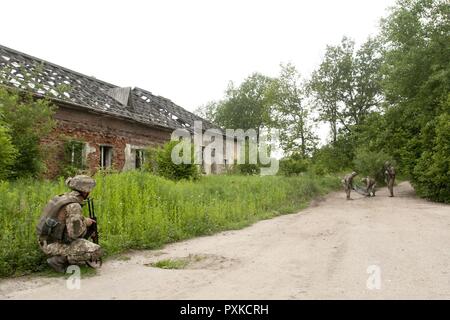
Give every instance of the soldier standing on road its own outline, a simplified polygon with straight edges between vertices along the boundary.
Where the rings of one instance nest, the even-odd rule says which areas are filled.
[[[356,172],[352,172],[351,174],[346,175],[342,181],[346,194],[347,200],[351,200],[350,195],[351,191],[353,188],[353,179],[357,174]]]
[[[393,189],[395,178],[396,173],[394,168],[389,161],[386,161],[385,164],[385,180],[387,184],[390,193],[390,197],[394,197]]]
[[[375,196],[375,191],[376,183],[375,179],[372,178],[368,176],[362,179],[361,178],[361,182],[365,184],[366,186],[366,191],[368,195],[369,196]]]
[[[64,272],[69,265],[74,264],[86,264],[93,267],[102,255],[102,251],[99,245],[87,240],[88,236],[93,236],[90,228],[95,222],[94,220],[83,216],[82,207],[83,204],[96,184],[94,180],[88,176],[80,175],[66,180],[66,185],[74,191],[53,197],[44,209],[43,214],[37,226],[37,232],[39,239],[39,245],[42,251],[48,256],[47,262],[52,268],[58,272]]]

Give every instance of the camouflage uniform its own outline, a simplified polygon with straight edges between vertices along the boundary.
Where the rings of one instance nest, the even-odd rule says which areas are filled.
[[[394,167],[387,161],[385,164],[385,177],[388,188],[390,193],[390,197],[394,197],[393,188],[394,187],[395,175],[396,175]]]
[[[353,179],[357,174],[356,172],[352,172],[351,174],[346,175],[342,181],[346,194],[347,200],[348,200],[352,199],[350,197],[351,190],[353,189]]]
[[[88,232],[88,228],[82,210],[82,205],[87,195],[82,193],[89,193],[95,185],[95,181],[87,176],[75,176],[77,177],[67,179],[66,184],[74,191],[66,193],[51,200],[44,211],[44,213],[38,226],[39,244],[42,251],[50,257],[47,261],[55,269],[62,272],[70,264],[83,264],[98,260],[102,255],[102,251],[99,245],[85,239]],[[53,208],[55,213],[54,218],[58,223],[58,227],[53,227],[49,232],[42,232],[42,227]],[[64,205],[58,210],[55,206],[58,200],[71,203]],[[61,231],[59,236],[54,234],[59,227]]]
[[[369,195],[375,196],[375,191],[376,183],[375,179],[373,179],[368,176],[361,180],[366,186],[366,191],[369,196],[371,196]]]

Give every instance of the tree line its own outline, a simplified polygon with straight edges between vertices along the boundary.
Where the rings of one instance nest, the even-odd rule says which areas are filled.
[[[369,38],[360,46],[356,48],[354,41],[344,36],[340,44],[327,46],[320,64],[309,76],[303,78],[293,64],[281,64],[279,76],[271,77],[258,73],[251,74],[239,85],[230,82],[223,98],[200,107],[195,111],[201,116],[225,128],[255,129],[259,131],[264,128],[280,130],[280,147],[286,156],[284,160],[296,164],[301,171],[305,162],[320,171],[337,172],[353,168],[382,180],[382,163],[388,159],[394,161],[399,172],[410,180],[419,195],[437,201],[450,202],[450,9],[450,4],[444,0],[398,0],[387,16],[381,19],[378,35]],[[313,128],[319,123],[326,123],[330,129],[330,137],[324,146],[318,147],[318,138]]]

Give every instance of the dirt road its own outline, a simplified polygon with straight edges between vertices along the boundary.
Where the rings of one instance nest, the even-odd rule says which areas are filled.
[[[387,198],[387,189],[380,190],[375,198],[367,198],[352,193],[353,201],[346,201],[343,192],[331,194],[321,201],[317,201],[300,213],[259,222],[246,229],[226,232],[169,245],[161,250],[126,253],[122,259],[107,261],[97,276],[81,279],[81,289],[68,290],[65,278],[26,277],[0,281],[0,298],[19,299],[203,299],[355,299],[412,299],[421,298],[450,299],[450,206],[428,202],[414,197],[413,188],[406,182],[396,187],[396,198]],[[150,267],[149,263],[165,259],[189,256],[194,257],[186,269],[169,270]]]

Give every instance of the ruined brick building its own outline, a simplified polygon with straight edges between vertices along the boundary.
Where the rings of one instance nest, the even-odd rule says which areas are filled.
[[[192,130],[194,121],[202,121],[204,129],[213,128],[213,124],[182,108],[166,98],[154,95],[150,92],[140,88],[120,87],[8,48],[0,46],[0,70],[6,70],[11,76],[6,83],[4,78],[0,83],[26,90],[32,90],[36,97],[43,96],[50,97],[54,104],[58,107],[55,116],[57,127],[50,136],[41,142],[51,146],[55,153],[47,160],[48,176],[53,177],[59,174],[63,165],[69,164],[87,169],[92,173],[101,168],[113,168],[117,170],[126,170],[138,168],[143,165],[144,151],[149,146],[160,145],[169,140],[173,130],[177,128]],[[208,173],[215,169],[203,168]],[[67,160],[67,148],[71,156]],[[24,74],[33,75],[27,78]]]

